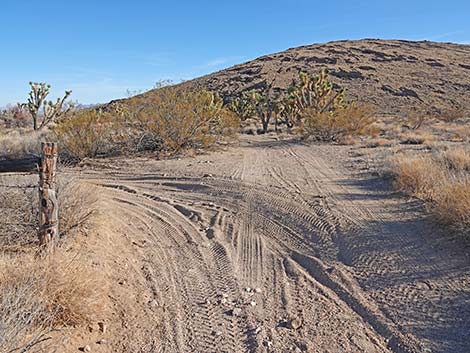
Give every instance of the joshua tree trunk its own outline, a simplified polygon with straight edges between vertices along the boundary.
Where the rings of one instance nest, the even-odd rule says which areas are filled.
[[[33,124],[33,130],[38,130],[37,118],[37,114],[32,114]]]

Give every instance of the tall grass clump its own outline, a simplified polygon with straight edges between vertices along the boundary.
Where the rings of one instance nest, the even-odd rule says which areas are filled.
[[[399,190],[423,200],[434,216],[439,222],[470,236],[470,151],[463,148],[457,148],[431,155],[416,157],[410,157],[404,156],[396,157],[391,161],[395,187]]]
[[[9,222],[0,223],[0,231],[4,236],[0,237],[0,353],[13,352],[60,352],[64,334],[58,331],[88,323],[101,313],[105,300],[105,282],[75,247],[76,236],[87,228],[96,209],[97,193],[92,188],[83,186],[76,180],[63,173],[58,174],[59,183],[58,194],[61,207],[60,218],[60,240],[53,254],[37,254],[36,236],[37,216],[37,189],[29,187],[32,180],[29,176],[3,176],[0,180],[2,187],[0,191],[3,201],[0,205],[0,210]]]
[[[24,255],[20,257],[0,256],[0,352],[29,352],[42,345],[43,351],[51,351],[60,344],[52,338],[51,333],[56,330],[87,323],[100,311],[103,304],[102,284],[94,271],[77,259],[71,258],[65,251],[46,258],[38,258],[32,255]]]

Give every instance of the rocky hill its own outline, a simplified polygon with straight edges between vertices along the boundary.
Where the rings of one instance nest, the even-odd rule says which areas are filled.
[[[386,40],[366,39],[351,41],[338,41],[292,48],[282,52],[265,56],[221,71],[198,78],[189,82],[220,93],[225,99],[229,100],[243,91],[263,87],[274,80],[274,88],[285,89],[298,75],[299,71],[315,73],[323,67],[327,68],[334,82],[346,88],[348,98],[371,104],[377,107],[378,111],[384,113],[395,113],[406,111],[419,104],[441,107],[457,105],[470,109],[470,45],[422,41],[418,42],[398,40]],[[151,90],[143,95],[152,95]]]

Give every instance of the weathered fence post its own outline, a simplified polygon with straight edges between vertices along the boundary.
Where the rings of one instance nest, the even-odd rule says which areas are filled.
[[[38,234],[40,247],[44,248],[50,251],[53,249],[58,237],[58,202],[56,190],[56,172],[58,151],[58,147],[56,143],[51,143],[43,142],[41,145],[42,156],[41,154],[41,163],[39,173],[39,199],[40,203],[39,208],[40,219],[39,226],[39,230]]]

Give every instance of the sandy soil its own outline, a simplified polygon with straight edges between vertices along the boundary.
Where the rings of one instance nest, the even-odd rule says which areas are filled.
[[[393,193],[384,181],[367,174],[366,166],[353,147],[297,144],[259,136],[223,151],[195,157],[163,161],[144,159],[105,161],[81,171],[86,181],[99,186],[103,221],[101,236],[109,243],[100,253],[103,271],[108,270],[112,287],[110,298],[114,308],[108,317],[107,345],[91,344],[92,351],[109,352],[431,352],[470,352],[470,259],[468,246],[441,231],[428,220],[419,204]]]

